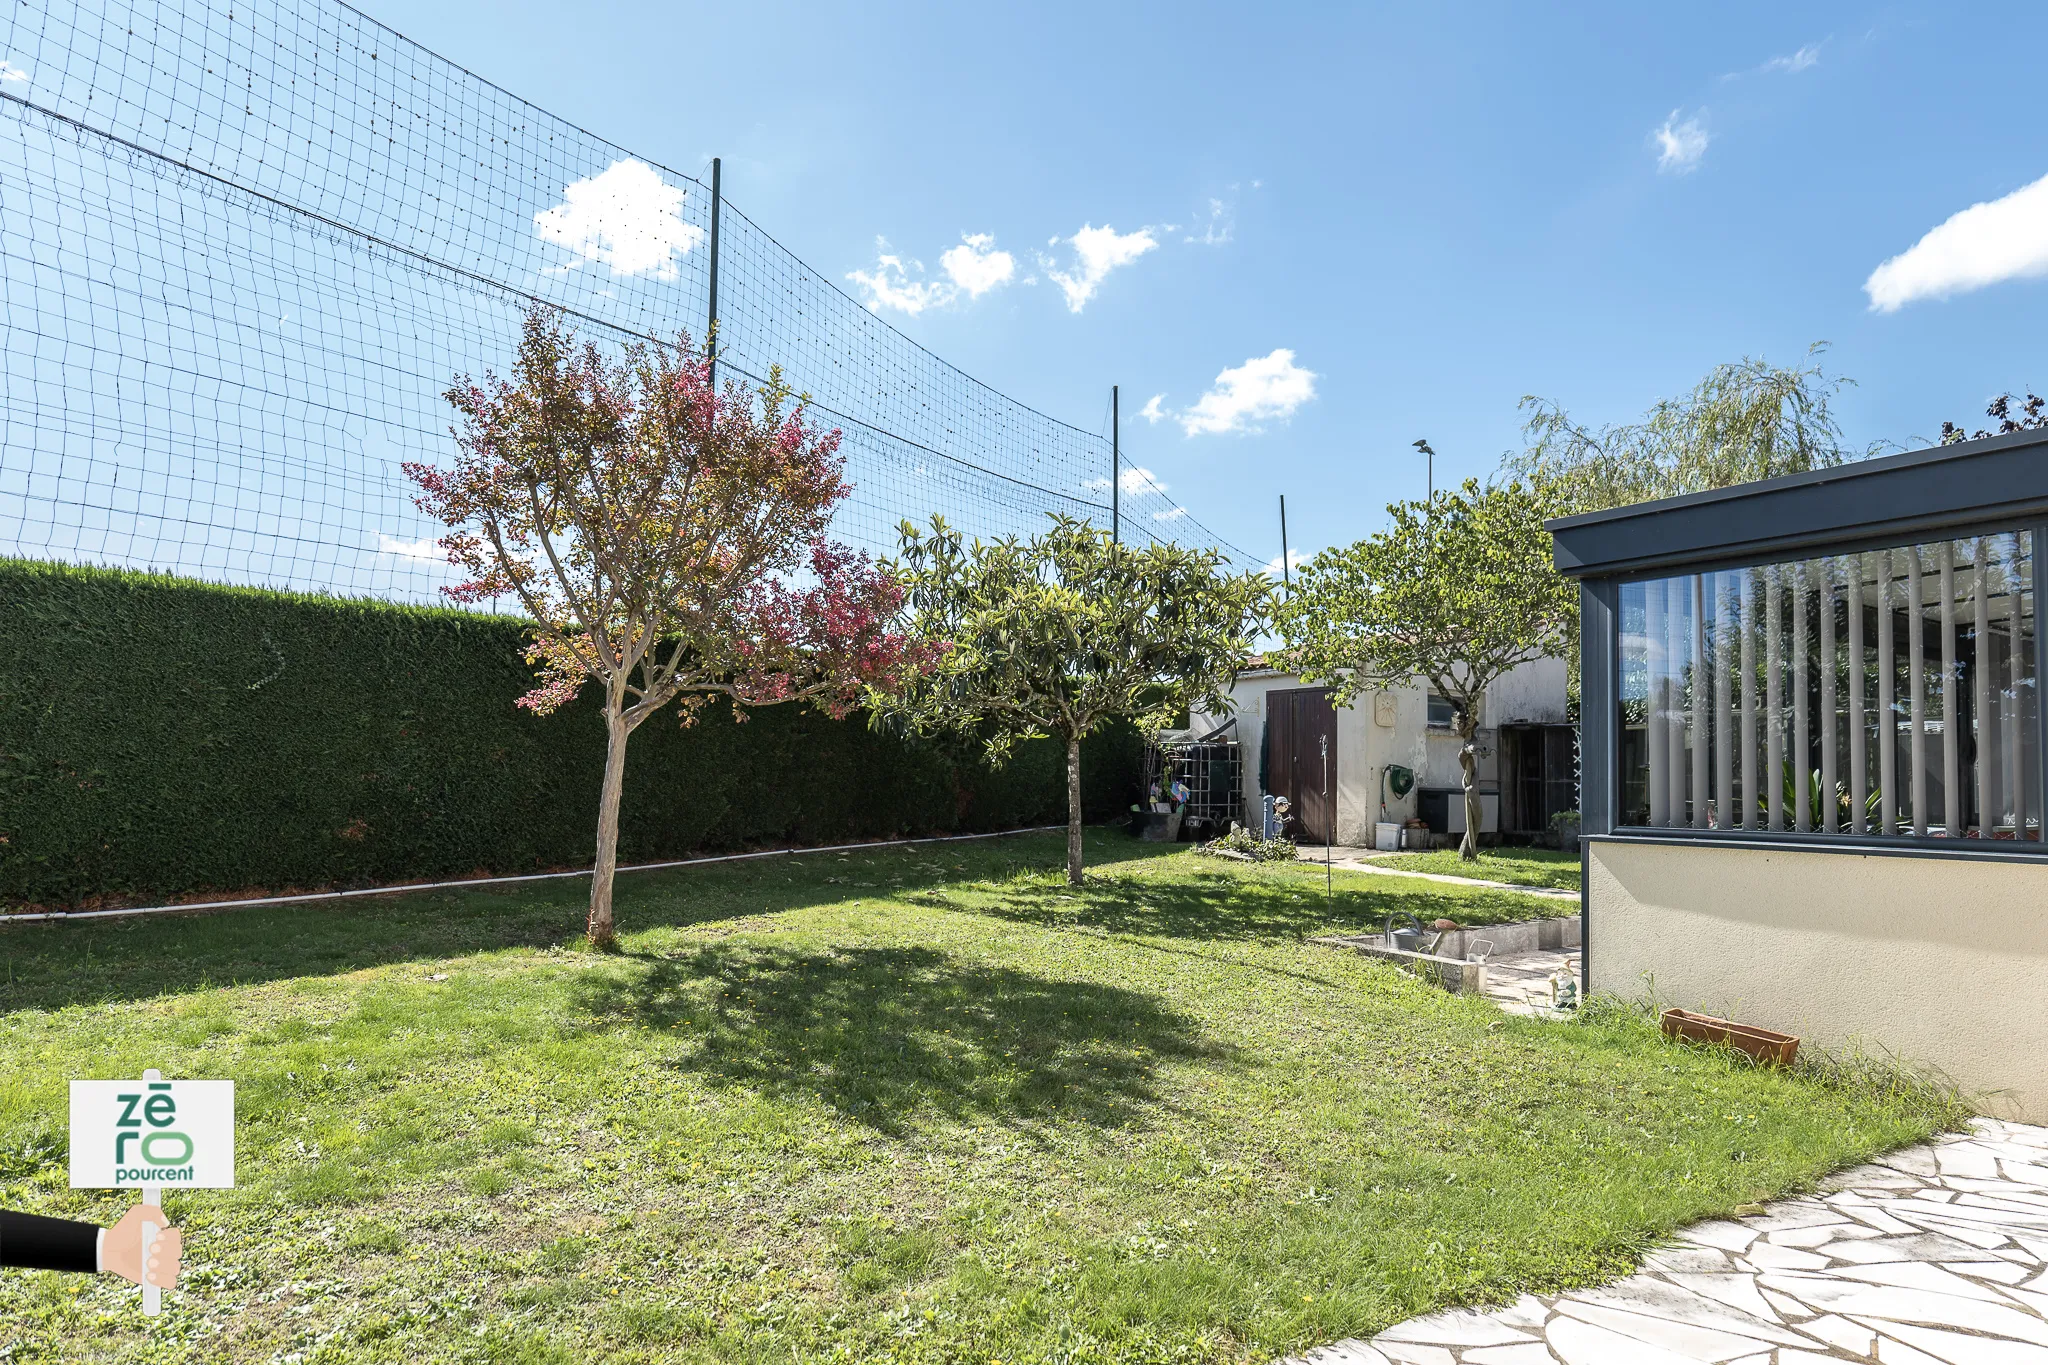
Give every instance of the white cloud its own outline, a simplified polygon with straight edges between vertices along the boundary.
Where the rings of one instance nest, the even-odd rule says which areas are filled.
[[[921,277],[923,273],[922,263],[912,260],[907,265],[902,257],[889,252],[887,241],[879,236],[876,240],[878,254],[877,267],[872,271],[854,270],[846,277],[860,286],[865,295],[864,301],[871,312],[889,308],[914,316],[931,307],[941,306],[950,301],[956,292],[953,286],[941,281],[930,281],[912,277],[912,272]]]
[[[1653,133],[1652,140],[1658,151],[1658,170],[1682,175],[1695,169],[1703,157],[1711,138],[1696,115],[1679,122],[1679,110],[1674,110],[1661,127]]]
[[[387,534],[380,534],[380,553],[389,554],[424,563],[447,563],[447,554],[434,539],[423,538],[413,541],[405,541]]]
[[[1169,485],[1160,479],[1150,470],[1141,466],[1130,466],[1121,470],[1118,477],[1118,486],[1124,494],[1135,494],[1146,491],[1155,491],[1163,494]],[[1097,478],[1086,482],[1083,486],[1090,491],[1107,492],[1110,486],[1110,480],[1106,478]]]
[[[676,279],[675,257],[688,253],[704,236],[703,230],[682,220],[681,211],[686,191],[667,183],[654,168],[633,158],[615,162],[605,172],[567,185],[562,203],[535,214],[535,226],[542,239],[572,251],[577,257],[564,270],[598,260],[608,265],[615,274],[628,277],[651,273],[660,280]]]
[[[1302,551],[1290,549],[1286,552],[1289,571],[1299,570],[1308,558]],[[1276,556],[1264,566],[1264,571],[1269,577],[1278,578],[1282,575],[1281,557]]]
[[[1169,509],[1153,513],[1151,518],[1157,522],[1172,522],[1184,518],[1187,514],[1187,508],[1180,506],[1176,506]]]
[[[1015,261],[1010,252],[995,250],[993,234],[963,234],[961,244],[950,248],[940,256],[940,264],[953,284],[971,299],[1009,282],[1015,274]]]
[[[2001,198],[1967,207],[1931,230],[1908,250],[1881,263],[1864,283],[1874,311],[1890,312],[1921,298],[1942,298],[2008,280],[2048,275],[2048,176]]]
[[[1191,233],[1183,239],[1188,243],[1215,246],[1229,243],[1234,238],[1234,205],[1222,199],[1213,197],[1208,200],[1209,208],[1200,236]]]
[[[1164,393],[1152,395],[1144,405],[1138,414],[1150,423],[1155,424],[1168,415],[1162,405]]]
[[[1075,264],[1071,273],[1055,269],[1050,262],[1043,263],[1046,274],[1061,287],[1071,312],[1080,312],[1112,270],[1130,263],[1158,246],[1151,227],[1145,227],[1121,236],[1108,224],[1100,228],[1085,225],[1066,241],[1074,248]],[[1054,237],[1049,245],[1058,245],[1062,239]]]
[[[1288,419],[1301,405],[1314,398],[1316,374],[1296,364],[1294,351],[1279,347],[1266,356],[1248,359],[1243,365],[1220,371],[1213,386],[1192,406],[1176,416],[1188,436],[1257,430],[1256,423],[1270,418]]]
[[[872,310],[893,309],[914,316],[928,309],[945,307],[963,296],[971,300],[1010,281],[1015,275],[1015,260],[1010,253],[994,249],[993,234],[962,234],[962,242],[941,254],[940,265],[947,278],[940,280],[926,280],[922,262],[890,252],[885,238],[877,237],[878,260],[873,271],[854,270],[846,276],[861,287],[866,305]]]
[[[0,60],[0,83],[13,84],[24,83],[28,82],[28,73],[10,60]]]
[[[1789,74],[1797,74],[1811,68],[1818,63],[1820,53],[1819,44],[1805,45],[1790,55],[1772,58],[1763,64],[1762,71]]]

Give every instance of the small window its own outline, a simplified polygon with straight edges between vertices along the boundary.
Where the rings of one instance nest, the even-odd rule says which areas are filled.
[[[1456,705],[1450,700],[1432,693],[1428,698],[1427,711],[1427,724],[1430,729],[1450,730],[1455,728],[1456,712]]]

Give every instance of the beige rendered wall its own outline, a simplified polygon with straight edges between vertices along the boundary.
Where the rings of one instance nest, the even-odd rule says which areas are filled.
[[[1988,1113],[2048,1120],[2048,866],[1926,858],[1698,847],[1602,840],[1589,845],[1590,970],[1593,990],[1643,999],[1653,991],[1659,1001],[1790,1032],[1823,1047],[1859,1046],[1934,1068],[1977,1097]]]

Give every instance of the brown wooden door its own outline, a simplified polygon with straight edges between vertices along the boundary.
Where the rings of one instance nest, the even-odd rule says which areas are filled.
[[[1315,843],[1334,842],[1334,814],[1338,781],[1335,715],[1327,688],[1275,690],[1267,694],[1267,729],[1269,793],[1289,799],[1295,818],[1289,830],[1301,841]]]

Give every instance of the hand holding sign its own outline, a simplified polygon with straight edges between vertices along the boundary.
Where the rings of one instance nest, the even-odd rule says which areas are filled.
[[[234,1179],[233,1081],[164,1081],[154,1068],[139,1081],[71,1081],[70,1185],[74,1188],[141,1187],[143,1201],[107,1233],[102,1248],[103,1267],[143,1286],[145,1313],[157,1313],[161,1288],[174,1284],[182,1247],[179,1230],[169,1227],[158,1205],[160,1188],[232,1188]]]
[[[161,1209],[155,1205],[141,1204],[129,1209],[113,1227],[107,1230],[101,1248],[100,1264],[103,1271],[118,1275],[135,1283],[164,1288],[175,1288],[181,1252],[180,1229],[169,1227]],[[144,1246],[146,1225],[155,1229],[146,1264]]]

